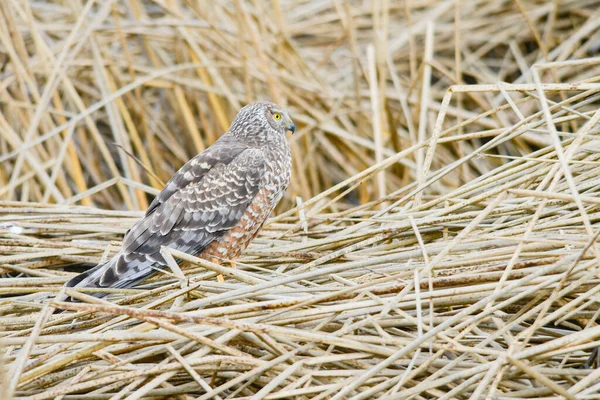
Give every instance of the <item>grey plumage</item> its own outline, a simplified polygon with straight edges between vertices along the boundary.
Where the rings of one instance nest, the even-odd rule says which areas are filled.
[[[291,155],[285,132],[295,128],[286,111],[273,103],[257,102],[242,108],[232,123],[231,127],[218,141],[186,163],[168,182],[150,205],[144,216],[126,233],[121,251],[109,261],[79,275],[67,282],[66,287],[77,287],[120,288],[134,285],[165,266],[165,262],[160,253],[161,246],[167,246],[187,253],[226,258],[235,258],[249,244],[281,197],[289,183],[291,172]]]

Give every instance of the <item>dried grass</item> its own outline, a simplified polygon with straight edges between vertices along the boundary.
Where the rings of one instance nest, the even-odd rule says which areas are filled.
[[[330,2],[325,1],[145,2],[39,2],[10,0],[0,3],[0,162],[0,338],[0,351],[9,364],[8,374],[0,366],[1,396],[34,399],[304,399],[597,398],[600,372],[586,364],[593,349],[600,345],[598,239],[600,154],[598,150],[600,43],[598,1],[498,1]],[[277,214],[232,270],[171,250],[172,257],[187,260],[183,277],[177,267],[136,288],[116,291],[106,300],[69,290],[79,304],[51,300],[70,276],[68,265],[97,262],[117,251],[121,237],[176,168],[215,140],[243,102],[266,97],[289,105],[299,130],[293,138],[295,180]]]

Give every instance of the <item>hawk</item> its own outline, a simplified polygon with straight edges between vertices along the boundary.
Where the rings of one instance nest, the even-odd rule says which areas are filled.
[[[287,111],[278,105],[268,102],[256,102],[242,107],[229,128],[215,143],[183,165],[172,177],[150,205],[143,218],[136,222],[124,237],[121,251],[108,261],[76,276],[66,283],[65,287],[123,288],[135,285],[167,265],[160,253],[161,245],[208,259],[236,259],[257,235],[266,220],[282,197],[290,181],[291,173],[291,151],[285,136],[287,131],[295,132],[295,126]]]

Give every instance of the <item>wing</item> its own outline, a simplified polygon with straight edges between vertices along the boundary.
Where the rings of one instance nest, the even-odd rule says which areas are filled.
[[[127,287],[135,284],[155,272],[155,268],[166,264],[160,253],[161,246],[166,246],[185,252],[194,254],[199,252],[230,229],[236,225],[260,189],[260,182],[266,171],[265,157],[261,149],[247,148],[241,151],[228,162],[223,162],[228,157],[223,157],[210,168],[205,168],[202,164],[208,158],[204,158],[194,164],[202,168],[202,175],[194,172],[194,168],[187,168],[194,160],[189,161],[169,182],[152,204],[146,215],[131,228],[124,238],[122,251],[106,263],[87,272],[85,276],[75,277],[66,286],[97,287]],[[199,176],[201,179],[189,179],[190,175]],[[186,181],[190,182],[185,187],[181,185]]]
[[[260,181],[266,170],[264,154],[258,149],[245,149],[229,164],[220,163],[214,166],[203,178],[200,182],[192,184],[174,192],[165,202],[158,205],[154,211],[135,224],[123,242],[123,254],[138,253],[153,255],[160,250],[160,246],[169,246],[179,250],[197,252],[231,228],[239,221],[246,209],[260,189]]]
[[[245,150],[249,147],[239,142],[233,142],[221,139],[211,146],[190,160],[185,164],[172,176],[163,189],[153,200],[146,212],[146,217],[156,210],[160,205],[164,203],[175,193],[194,183],[200,182],[205,175],[215,166],[221,164],[226,165],[230,163]]]

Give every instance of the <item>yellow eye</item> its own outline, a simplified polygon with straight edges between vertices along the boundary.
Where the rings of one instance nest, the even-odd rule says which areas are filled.
[[[274,120],[278,121],[281,120],[282,117],[281,114],[276,112],[276,113],[273,114],[273,116]]]

